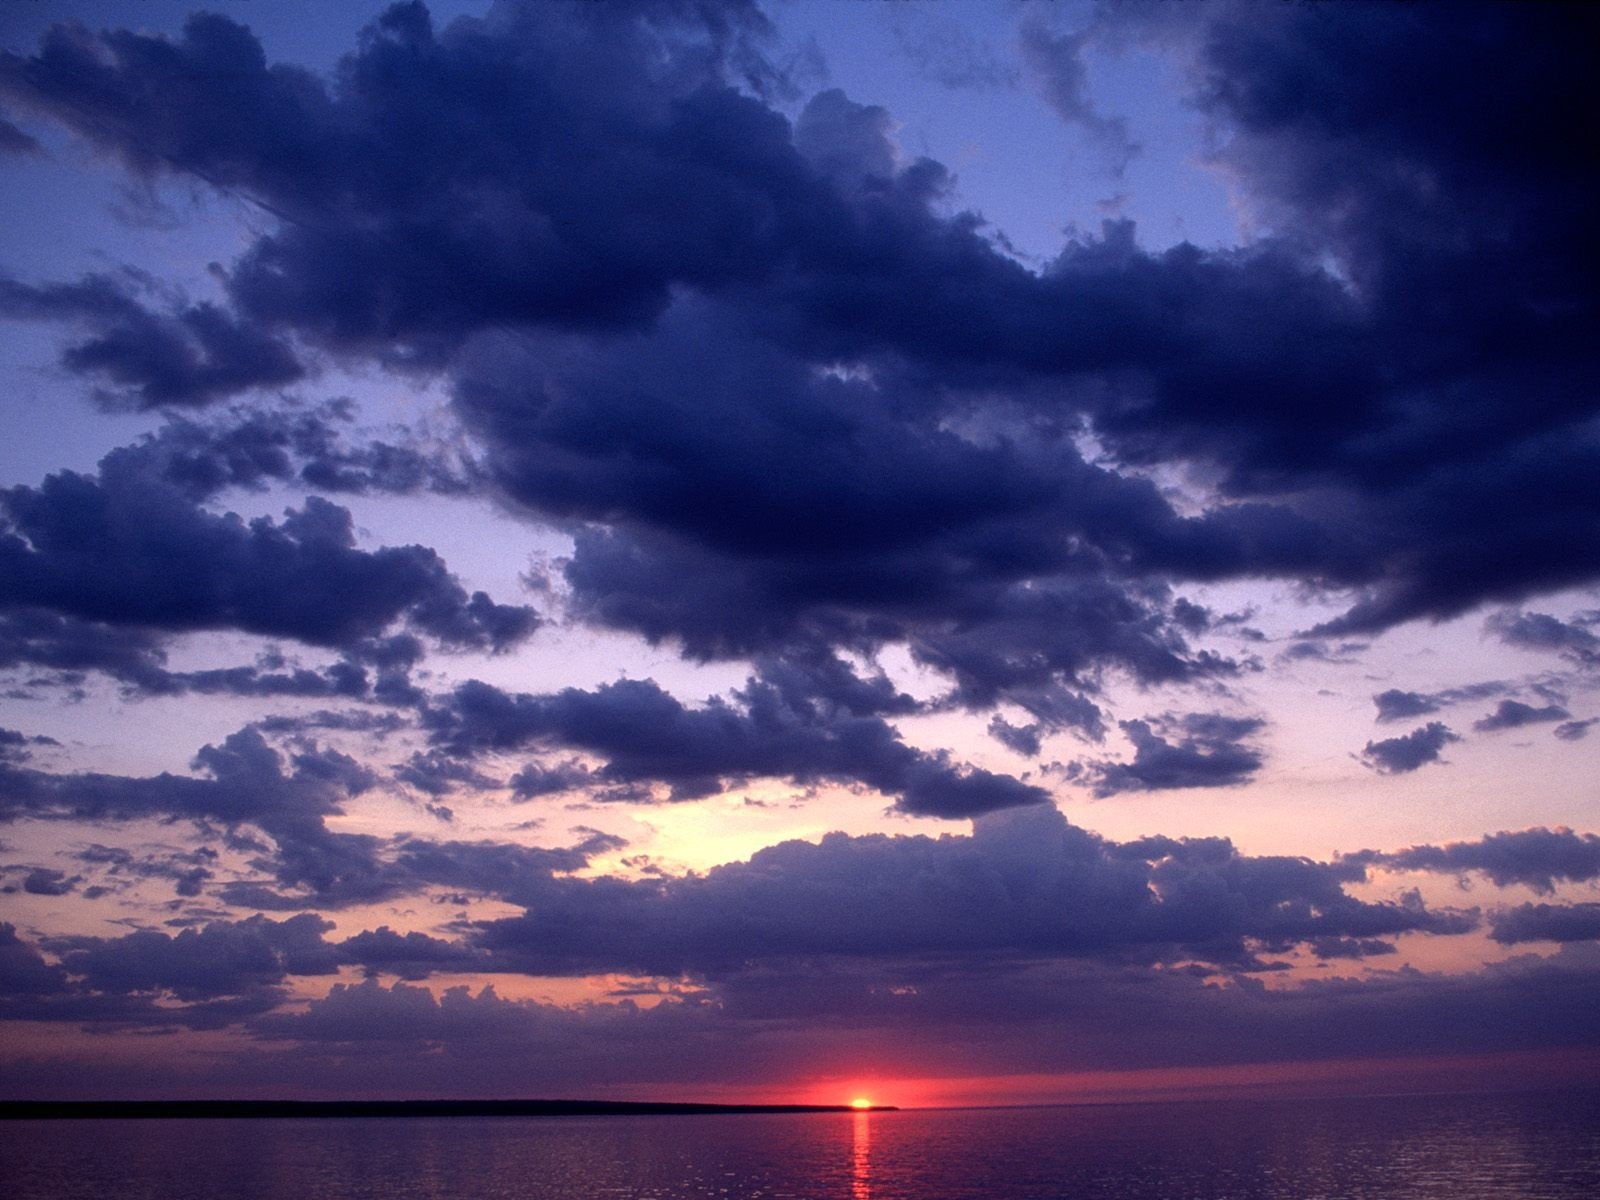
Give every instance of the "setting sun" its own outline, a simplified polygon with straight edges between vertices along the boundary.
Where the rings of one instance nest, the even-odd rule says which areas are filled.
[[[870,1109],[872,1106],[872,1102],[869,1098],[857,1098],[851,1100],[850,1105],[853,1109],[862,1110]]]

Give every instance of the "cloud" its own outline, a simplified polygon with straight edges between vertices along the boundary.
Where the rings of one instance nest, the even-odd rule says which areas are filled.
[[[324,948],[322,934],[333,928],[332,923],[308,913],[280,922],[257,916],[241,922],[212,922],[199,929],[184,929],[174,936],[154,931],[138,931],[113,939],[81,937],[60,938],[51,943],[68,973],[82,978],[82,986],[107,993],[169,992],[179,1000],[189,1001],[247,994],[282,982],[288,974],[331,974],[337,962]]]
[[[1494,712],[1475,722],[1473,728],[1481,732],[1518,728],[1531,724],[1564,721],[1572,715],[1558,703],[1535,707],[1513,699],[1502,700]]]
[[[1591,719],[1567,721],[1557,726],[1553,732],[1557,738],[1566,741],[1577,741],[1587,737],[1589,730],[1598,722],[1600,718],[1589,718]]]
[[[515,898],[553,874],[578,870],[594,855],[617,848],[621,841],[608,835],[591,836],[570,848],[547,848],[489,841],[438,841],[402,834],[390,839],[321,832],[286,845],[280,841],[277,859],[261,858],[259,866],[273,872],[273,882],[231,882],[219,890],[222,899],[233,906],[269,911],[293,912],[311,908],[330,910],[377,903],[424,893],[431,887],[447,888],[453,893]]]
[[[140,847],[137,853],[128,848],[92,843],[73,853],[73,858],[95,872],[96,886],[106,887],[108,881],[114,888],[134,879],[161,879],[173,882],[176,896],[188,898],[198,897],[206,883],[213,877],[220,855],[212,847],[204,845],[188,850],[176,850],[170,847]]]
[[[1098,111],[1090,95],[1085,53],[1089,37],[1088,32],[1056,33],[1049,29],[1043,20],[1031,17],[1021,22],[1019,44],[1023,60],[1039,84],[1046,100],[1064,122],[1080,128],[1099,146],[1110,174],[1120,177],[1140,148],[1129,136],[1125,118],[1106,116]]]
[[[599,784],[665,784],[674,800],[697,799],[757,777],[785,778],[801,784],[828,782],[861,784],[895,798],[901,810],[921,815],[962,818],[1005,807],[1045,803],[1045,790],[1004,775],[954,764],[946,754],[921,751],[906,745],[880,712],[905,710],[907,701],[882,684],[865,684],[847,671],[819,679],[795,675],[791,663],[774,663],[729,698],[713,697],[697,708],[687,707],[652,681],[623,680],[588,691],[572,688],[549,694],[512,694],[476,680],[462,685],[423,714],[434,744],[452,756],[516,752],[530,747],[578,750],[606,759],[591,777]]]
[[[614,342],[544,347],[507,339],[483,339],[457,366],[456,401],[469,427],[488,442],[487,468],[496,483],[527,511],[574,525],[574,552],[563,572],[577,615],[590,622],[681,644],[695,658],[774,654],[804,643],[870,645],[905,639],[923,661],[953,675],[963,698],[987,706],[1002,692],[1022,701],[1084,691],[1097,668],[1121,669],[1151,682],[1229,671],[1234,664],[1189,650],[1168,589],[1119,577],[1170,569],[1222,574],[1252,551],[1294,558],[1308,532],[1285,513],[1241,508],[1190,521],[1179,518],[1152,485],[1088,465],[1065,436],[1034,444],[1007,436],[962,437],[924,397],[926,384],[891,370],[871,378],[829,374],[773,346],[731,310],[684,304],[665,315],[657,331]]]
[[[790,1078],[854,1058],[892,1032],[907,1043],[906,1072],[948,1073],[960,1061],[989,1073],[1283,1061],[1576,1046],[1593,1040],[1595,964],[1580,957],[1518,959],[1452,977],[1403,969],[1264,989],[1251,977],[1296,944],[1323,962],[1391,956],[1395,934],[1457,935],[1475,927],[1475,913],[1354,899],[1345,887],[1364,878],[1362,865],[1243,855],[1223,839],[1108,841],[1071,825],[1050,809],[1032,809],[982,818],[971,836],[829,836],[820,843],[788,842],[698,875],[632,881],[509,871],[505,892],[525,915],[458,927],[456,940],[380,927],[336,941],[320,916],[216,922],[191,931],[51,940],[59,966],[0,928],[0,978],[8,1017],[149,1028],[237,1026],[274,1049],[270,1058],[234,1057],[222,1069],[328,1090],[333,1079],[408,1077],[414,1089],[459,1090],[466,1078],[492,1079],[509,1056],[543,1080],[742,1079],[741,1070]],[[384,986],[376,976],[415,979],[463,970],[549,974],[655,973],[677,982],[648,1010],[628,1001],[559,1006],[506,999],[487,989]],[[290,1006],[284,984],[292,977],[324,978],[341,965],[362,967],[371,977]],[[1496,936],[1510,937],[1522,916],[1496,913]]]
[[[515,799],[522,801],[589,787],[594,781],[594,773],[586,766],[574,759],[568,759],[554,764],[532,763],[526,765],[508,781]]]
[[[1586,623],[1564,621],[1545,613],[1503,610],[1489,616],[1485,628],[1508,645],[1535,650],[1555,650],[1581,664],[1588,665],[1600,663],[1600,637],[1591,631]]]
[[[66,973],[58,966],[48,963],[36,948],[18,938],[14,924],[0,922],[0,993],[7,997],[49,995],[65,991],[67,987]]]
[[[1443,706],[1436,696],[1398,689],[1390,689],[1372,696],[1378,711],[1376,720],[1381,723],[1407,719],[1425,715],[1438,711]]]
[[[571,848],[547,848],[472,841],[433,841],[404,834],[391,838],[331,830],[325,822],[379,783],[375,772],[348,755],[296,738],[287,752],[275,748],[257,728],[248,727],[200,750],[191,764],[198,774],[137,777],[85,772],[52,773],[0,760],[0,820],[128,821],[146,818],[187,820],[206,832],[225,829],[236,843],[254,852],[249,865],[266,876],[227,882],[218,891],[225,903],[271,911],[295,911],[312,907],[334,909],[419,893],[435,885],[468,892],[514,893],[522,880],[583,867],[589,857],[619,844],[607,835],[593,835]],[[87,865],[105,868],[108,875],[174,878],[180,895],[195,895],[210,876],[214,855],[205,851],[130,858],[115,848],[91,847],[78,856]],[[244,832],[257,829],[271,840],[270,846]]]
[[[104,381],[111,389],[102,394],[110,403],[141,409],[198,406],[253,389],[281,387],[299,380],[305,372],[286,342],[212,303],[179,304],[166,314],[153,311],[132,294],[131,280],[92,274],[75,283],[30,285],[0,276],[0,318],[65,321],[86,329],[88,337],[67,346],[60,361],[67,370]]]
[[[435,798],[444,796],[463,787],[478,790],[495,789],[506,785],[476,770],[470,763],[438,753],[427,753],[418,751],[406,762],[396,767],[393,773],[396,779]]]
[[[167,817],[234,829],[247,824],[265,832],[277,846],[270,863],[280,883],[302,884],[334,894],[376,874],[377,839],[368,835],[336,833],[327,829],[324,818],[341,812],[344,802],[374,786],[374,774],[345,754],[304,744],[286,756],[275,749],[255,730],[245,729],[200,750],[192,765],[203,774],[132,777],[87,772],[59,774],[0,764],[0,820],[33,819],[109,821]]]
[[[1380,939],[1327,937],[1313,940],[1310,944],[1311,951],[1318,959],[1325,960],[1343,959],[1358,960],[1376,956],[1391,955],[1398,952],[1393,943]]]
[[[1442,761],[1441,755],[1445,745],[1461,741],[1460,737],[1440,722],[1430,722],[1407,734],[1388,739],[1368,742],[1361,753],[1361,759],[1372,769],[1385,774],[1399,774],[1412,772],[1430,763]]]
[[[1266,725],[1261,718],[1239,718],[1207,713],[1191,713],[1182,715],[1120,722],[1120,726],[1134,747],[1134,758],[1128,762],[1099,761],[1076,765],[1070,776],[1090,782],[1095,795],[1102,798],[1126,792],[1233,786],[1248,782],[1264,762],[1263,754],[1247,740]]]
[[[323,493],[464,495],[474,487],[476,468],[458,445],[428,440],[404,430],[393,440],[373,439],[354,427],[353,407],[347,401],[332,401],[284,409],[232,406],[202,418],[168,413],[160,427],[131,445],[112,451],[107,460],[116,470],[154,477],[198,502],[212,499],[229,490],[258,490],[274,483],[294,483]]]
[[[1440,846],[1423,844],[1392,852],[1363,851],[1345,858],[1349,862],[1382,866],[1389,869],[1449,873],[1481,872],[1499,887],[1522,883],[1544,893],[1552,892],[1557,882],[1584,882],[1600,878],[1600,836],[1560,827],[1498,832],[1470,842],[1454,842]]]
[[[1345,642],[1332,645],[1318,639],[1306,639],[1295,642],[1280,654],[1280,661],[1287,662],[1312,661],[1334,664],[1346,664],[1359,661],[1359,655],[1370,648],[1370,644],[1362,642]]]
[[[188,1003],[278,986],[289,975],[330,974],[340,963],[412,978],[459,969],[564,976],[618,973],[729,982],[803,964],[874,965],[883,972],[936,963],[969,971],[974,964],[1083,959],[1128,965],[1204,961],[1222,970],[1257,971],[1261,949],[1283,952],[1302,942],[1323,953],[1377,952],[1372,940],[1409,932],[1451,936],[1476,927],[1476,913],[1356,899],[1345,890],[1363,868],[1297,858],[1244,856],[1224,839],[1111,842],[1071,825],[1054,809],[1038,808],[980,818],[970,836],[827,835],[820,843],[789,841],[702,873],[631,880],[571,875],[593,853],[618,848],[618,840],[600,834],[567,852],[511,845],[402,839],[393,850],[392,871],[420,881],[491,895],[523,908],[521,915],[460,924],[454,941],[384,928],[329,943],[332,923],[308,911],[280,922],[261,916],[168,934],[144,930],[114,938],[72,936],[46,942],[81,988],[104,993],[169,992]]]
[[[787,842],[700,875],[635,882],[573,878],[544,881],[523,897],[525,915],[482,923],[473,941],[482,948],[532,974],[585,974],[606,971],[672,976],[688,973],[718,978],[782,961],[946,962],[964,967],[1029,958],[1083,958],[1148,963],[1194,959],[1249,968],[1255,961],[1251,946],[1287,947],[1319,938],[1374,938],[1415,929],[1449,935],[1474,927],[1473,915],[1395,904],[1358,902],[1343,889],[1361,870],[1299,859],[1244,856],[1222,839],[1113,844],[1072,826],[1052,808],[1031,808],[979,818],[970,837],[826,836],[821,843]]]
[[[1591,835],[1541,829],[1322,862],[1242,854],[1223,839],[1109,841],[1065,824],[1042,786],[907,743],[896,720],[955,709],[992,713],[995,736],[1029,755],[1058,731],[1102,739],[1124,689],[1211,688],[1268,662],[1207,649],[1213,621],[1185,590],[1279,580],[1346,609],[1296,638],[1289,656],[1347,660],[1381,630],[1500,605],[1491,633],[1592,666],[1595,621],[1514,608],[1600,578],[1593,209],[1597,169],[1569,117],[1596,109],[1590,18],[1576,9],[1207,5],[1103,15],[1082,37],[1029,27],[1034,66],[1061,113],[1121,153],[1127,136],[1086,94],[1083,49],[1115,26],[1174,52],[1256,236],[1241,249],[1146,251],[1129,221],[1074,237],[1037,272],[1007,256],[942,165],[894,144],[892,113],[831,90],[779,111],[754,6],[509,4],[436,30],[421,4],[390,8],[328,75],[273,63],[243,25],[199,14],[175,37],[57,26],[33,53],[0,53],[0,95],[31,119],[53,120],[140,180],[199,179],[255,211],[209,302],[124,274],[0,286],[9,315],[68,328],[67,366],[137,409],[189,409],[99,465],[0,493],[0,662],[69,689],[97,670],[137,695],[292,697],[327,708],[272,716],[200,750],[190,774],[123,776],[33,766],[34,744],[0,738],[0,814],[10,820],[179,821],[247,859],[224,877],[195,849],[73,859],[94,888],[147,879],[263,913],[351,910],[439,889],[513,906],[437,932],[383,927],[332,943],[318,913],[30,945],[0,929],[1,1016],[131,1029],[226,1028],[258,1038],[257,1078],[526,1086],[528,1064],[564,1080],[820,1070],[893,1033],[907,1067],[974,1072],[1593,1046],[1596,969],[1583,944],[1449,978],[1371,966],[1409,937],[1465,933],[1480,914],[1350,894],[1368,867],[1465,873],[1541,888],[1600,878]],[[401,715],[337,709],[356,700],[415,708],[429,745],[403,744],[393,778],[434,798],[498,784],[485,759],[515,755],[512,798],[694,799],[762,777],[870,790],[909,813],[974,820],[973,835],[787,842],[694,876],[579,874],[619,843],[600,834],[557,848],[358,832],[334,823],[380,783],[374,769],[304,734],[410,731]],[[478,494],[574,543],[547,582],[573,622],[634,635],[694,659],[750,660],[746,685],[690,705],[647,679],[524,693],[472,682],[431,697],[417,683],[425,643],[489,652],[520,644],[540,617],[467,591],[427,546],[358,547],[350,512],[320,495],[253,522],[224,512],[228,491],[286,486],[313,494]],[[1098,793],[1247,784],[1263,767],[1263,719],[1198,712],[1121,721],[1133,758],[1080,763],[1077,777]],[[322,362],[445,387],[464,441],[367,435],[330,407],[221,410],[233,396],[273,392]],[[290,1008],[291,979],[337,967],[418,979],[438,970],[650,975],[665,1001],[557,1009],[477,991],[342,985]],[[1496,697],[1491,726],[1541,718],[1575,738],[1588,724],[1483,686],[1377,695],[1379,720],[1421,720],[1462,699]],[[203,629],[293,640],[326,652],[310,666],[271,650],[247,666],[168,662],[174,639]],[[1364,748],[1375,771],[1416,771],[1459,738],[1436,720]],[[938,679],[942,695],[913,699],[865,663],[889,646]],[[1506,911],[1493,936],[1576,929],[1588,915]],[[27,867],[43,890],[68,886],[68,871]]]
[[[1392,688],[1372,696],[1378,711],[1375,720],[1381,724],[1435,713],[1445,707],[1466,701],[1492,697],[1514,689],[1514,685],[1499,680],[1491,680],[1427,693]],[[1533,689],[1538,692],[1541,686],[1536,684]]]
[[[949,89],[1013,88],[1018,81],[1018,71],[997,53],[991,44],[962,27],[961,23],[936,6],[899,6],[885,10],[896,46],[923,76]]]
[[[20,890],[26,894],[55,897],[71,894],[83,880],[82,876],[69,876],[59,869],[16,865],[12,866],[0,866],[0,875],[17,874],[22,876]],[[0,891],[13,894],[19,890],[19,885],[7,884]]]
[[[26,735],[16,730],[0,727],[0,762],[19,763],[31,759],[33,752],[29,747],[38,746],[60,746],[58,740],[44,735]]]
[[[698,997],[669,998],[645,1011],[627,1002],[570,1009],[507,999],[488,989],[450,988],[440,995],[404,984],[339,986],[299,1014],[277,1013],[254,1020],[252,1030],[283,1050],[251,1068],[332,1090],[355,1073],[333,1069],[334,1062],[359,1062],[361,1077],[401,1077],[446,1095],[465,1078],[527,1082],[531,1070],[548,1087],[588,1079],[689,1082],[751,1077],[806,1079],[846,1074],[885,1036],[899,1030],[898,1066],[911,1077],[944,1074],[959,1065],[987,1074],[1125,1069],[1571,1047],[1587,1044],[1596,1029],[1593,1008],[1584,1001],[1596,978],[1592,964],[1518,962],[1457,978],[1400,970],[1363,980],[1337,979],[1287,991],[1210,986],[1179,971],[1147,977],[1088,966],[1020,966],[1000,980],[935,972],[909,976],[893,993],[856,974],[773,977],[721,1006]],[[802,988],[817,1017],[805,1023],[782,1019],[784,989]],[[972,1012],[988,1012],[995,1019],[974,1023]],[[963,1052],[950,1049],[958,1029]]]
[[[75,631],[96,633],[106,625],[151,630],[233,629],[327,646],[348,645],[380,634],[401,619],[447,644],[490,649],[507,647],[526,637],[538,623],[531,607],[498,605],[481,592],[468,595],[435,552],[419,545],[358,550],[350,512],[314,495],[276,521],[214,514],[153,473],[149,457],[115,452],[104,459],[97,475],[58,471],[37,487],[16,484],[0,493],[0,609],[44,610],[77,623]]]
[[[31,156],[42,156],[44,152],[38,141],[5,117],[3,110],[0,110],[0,155]]]
[[[1533,941],[1571,942],[1600,939],[1600,904],[1549,905],[1540,903],[1521,905],[1497,912],[1491,916],[1491,936],[1499,943],[1509,945]]]
[[[654,7],[617,18],[588,6],[511,5],[438,31],[414,5],[382,16],[330,82],[266,58],[249,31],[219,16],[196,16],[178,39],[57,28],[34,55],[4,57],[0,85],[12,103],[63,122],[143,175],[192,174],[262,205],[265,227],[226,274],[227,299],[241,317],[342,354],[449,366],[462,408],[497,453],[501,487],[541,518],[593,522],[569,571],[588,618],[728,655],[823,627],[834,641],[926,612],[967,629],[995,606],[997,589],[1086,571],[1101,581],[1287,577],[1350,591],[1355,603],[1317,636],[1347,637],[1600,578],[1591,478],[1600,459],[1578,381],[1592,377],[1592,281],[1574,266],[1595,236],[1586,215],[1594,168],[1564,137],[1506,139],[1506,121],[1546,130],[1593,99],[1564,16],[1478,9],[1470,33],[1430,9],[1352,10],[1322,20],[1288,7],[1259,22],[1214,5],[1162,25],[1163,45],[1192,48],[1196,101],[1226,135],[1222,155],[1270,222],[1248,250],[1142,252],[1125,222],[1071,243],[1044,272],[1029,272],[992,247],[974,215],[948,212],[945,168],[896,153],[878,111],[825,92],[792,125],[764,102],[759,12]],[[1201,514],[1181,521],[1131,479],[1074,464],[1060,435],[1078,421],[1092,428],[1112,467],[1201,462],[1217,480]],[[1303,94],[1303,79],[1432,79],[1415,95],[1356,106],[1338,86]],[[1496,106],[1459,93],[1459,78],[1492,75],[1507,56],[1535,64]],[[1079,45],[1049,41],[1056,95],[1082,116]],[[505,329],[542,340],[528,362],[483,348]],[[979,395],[1014,409],[1014,433],[971,420]],[[682,485],[705,478],[698,495],[739,495],[714,526]],[[840,560],[830,574],[807,547],[837,538]],[[873,488],[854,459],[884,467]],[[628,564],[653,590],[623,586]]]
[[[0,670],[22,666],[42,668],[67,681],[76,682],[85,671],[98,670],[128,681],[159,678],[164,671],[165,653],[161,636],[151,631],[115,627],[104,622],[81,620],[36,608],[26,608],[0,613]]]
[[[123,31],[92,37],[79,28],[56,26],[32,60],[8,55],[0,69],[0,89],[17,104],[55,117],[118,157],[137,175],[183,172],[254,201],[284,223],[259,239],[229,274],[233,302],[254,322],[295,323],[320,340],[427,358],[474,329],[506,323],[633,325],[661,310],[671,283],[725,284],[747,276],[773,236],[764,226],[801,222],[805,201],[748,182],[775,168],[796,181],[782,122],[757,101],[715,84],[719,62],[731,64],[764,21],[751,6],[701,14],[662,5],[615,16],[573,6],[514,5],[436,33],[423,5],[395,5],[374,23],[331,87],[308,71],[269,63],[251,32],[222,16],[196,13],[176,41]]]

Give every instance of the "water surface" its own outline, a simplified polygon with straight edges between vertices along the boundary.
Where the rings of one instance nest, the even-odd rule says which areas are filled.
[[[531,1200],[697,1200],[723,1197],[870,1200],[1092,1198],[1103,1200],[1587,1200],[1600,1195],[1600,1091],[1491,1096],[1447,1096],[839,1114],[567,1118],[12,1121],[0,1124],[0,1192],[13,1200],[194,1200],[233,1197],[293,1200],[480,1198]]]

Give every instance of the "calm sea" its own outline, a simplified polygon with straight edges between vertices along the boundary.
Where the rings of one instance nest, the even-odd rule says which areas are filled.
[[[875,1200],[1065,1198],[1193,1200],[1405,1200],[1416,1196],[1454,1200],[1567,1200],[1600,1198],[1600,1093],[1545,1093],[1503,1096],[1448,1096],[849,1114],[523,1119],[414,1119],[0,1122],[0,1192],[11,1200],[84,1198],[124,1200],[253,1197],[292,1199],[451,1197],[664,1200],[711,1197]]]

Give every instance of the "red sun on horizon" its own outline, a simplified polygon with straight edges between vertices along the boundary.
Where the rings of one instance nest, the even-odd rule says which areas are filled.
[[[862,1097],[858,1097],[850,1100],[850,1107],[857,1110],[865,1110],[872,1108],[872,1100]]]

